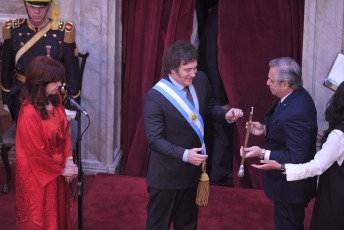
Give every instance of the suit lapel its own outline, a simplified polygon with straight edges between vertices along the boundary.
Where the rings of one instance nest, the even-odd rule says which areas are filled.
[[[199,107],[199,112],[201,115],[202,116],[204,115],[205,107],[205,102],[204,104],[206,94],[207,93],[203,92],[202,88],[199,81],[198,82],[197,73],[196,76],[193,81],[193,83],[192,83],[195,89],[197,96]]]
[[[265,115],[266,131],[266,135],[267,135],[269,130],[271,126],[271,121],[273,120],[273,116],[276,108],[278,104],[278,101],[276,101],[270,108]]]
[[[278,101],[277,101],[272,105],[268,111],[265,116],[266,118],[266,135],[267,135],[269,130],[271,127],[275,119],[290,105],[298,93],[297,91],[293,91],[278,107],[277,104],[278,106]]]

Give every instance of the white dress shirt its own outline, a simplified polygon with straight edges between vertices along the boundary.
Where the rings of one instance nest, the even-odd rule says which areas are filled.
[[[300,164],[285,164],[286,171],[287,181],[291,181],[303,179],[310,177],[317,176],[315,175],[320,175],[328,169],[336,161],[340,167],[344,160],[344,134],[342,131],[335,129],[329,135],[326,141],[323,145],[321,150],[317,152],[313,160],[306,163]]]

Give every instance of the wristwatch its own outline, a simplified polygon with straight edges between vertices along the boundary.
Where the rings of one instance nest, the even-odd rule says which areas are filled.
[[[264,159],[266,150],[263,148],[261,153],[260,158],[262,161]]]
[[[285,164],[283,163],[282,162],[280,170],[282,173],[285,172]]]

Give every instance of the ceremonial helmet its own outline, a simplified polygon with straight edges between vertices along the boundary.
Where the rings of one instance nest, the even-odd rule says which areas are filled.
[[[25,3],[30,6],[35,7],[44,7],[52,3],[53,0],[24,0]]]

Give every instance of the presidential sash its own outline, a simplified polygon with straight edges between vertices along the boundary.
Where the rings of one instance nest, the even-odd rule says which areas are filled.
[[[162,79],[152,88],[158,91],[170,101],[183,116],[194,130],[198,136],[202,145],[203,149],[202,154],[205,155],[206,151],[204,141],[204,123],[202,118],[198,111],[195,108],[189,101],[172,83],[165,79]]]

